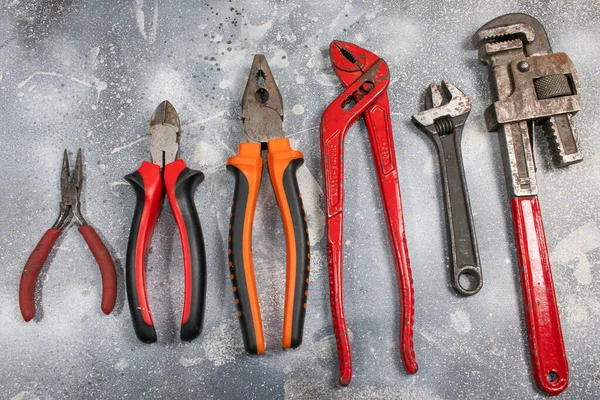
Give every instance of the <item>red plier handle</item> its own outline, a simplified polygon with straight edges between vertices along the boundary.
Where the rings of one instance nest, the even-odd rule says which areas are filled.
[[[136,205],[129,238],[126,263],[126,278],[128,299],[134,327],[136,334],[141,341],[151,343],[157,340],[147,296],[145,274],[146,270],[145,259],[163,202],[166,192],[180,233],[183,253],[184,271],[184,301],[180,339],[190,341],[199,335],[202,327],[206,286],[206,260],[204,244],[199,218],[194,202],[194,192],[205,176],[202,173],[188,168],[183,160],[179,159],[166,165],[162,174],[159,165],[144,161],[138,170],[124,177],[136,191]]]
[[[323,114],[321,122],[321,142],[323,177],[324,181],[331,306],[340,364],[339,383],[344,386],[350,383],[352,372],[351,352],[344,312],[342,282],[343,238],[343,143],[348,127],[364,114],[372,145],[381,193],[383,198],[387,225],[394,253],[401,295],[401,355],[404,367],[408,373],[415,373],[418,368],[415,357],[412,335],[414,308],[414,294],[402,218],[401,203],[390,118],[389,106],[386,91],[389,84],[389,72],[385,62],[381,58],[363,74],[348,86],[346,90],[330,104]],[[350,109],[344,109],[352,101],[357,102]]]

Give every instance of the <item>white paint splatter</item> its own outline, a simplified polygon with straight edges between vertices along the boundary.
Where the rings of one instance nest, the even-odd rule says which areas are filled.
[[[305,110],[303,105],[301,104],[297,104],[293,106],[292,111],[295,115],[301,115],[303,114]]]
[[[303,165],[297,171],[297,179],[303,199],[303,204],[305,208],[307,216],[309,229],[310,239],[312,243],[316,243],[320,241],[324,234],[325,220],[323,211],[320,205],[321,205],[323,193],[321,187],[307,167]]]
[[[334,74],[318,73],[314,77],[317,82],[324,86],[338,86],[339,84],[339,80],[338,80],[336,75]]]
[[[231,86],[232,82],[233,81],[226,79],[224,79],[219,82],[219,86],[221,89],[225,89]]]
[[[113,368],[120,371],[124,371],[129,365],[129,361],[127,359],[123,358],[113,365]]]
[[[275,50],[274,56],[268,61],[269,65],[275,68],[281,68],[279,69],[287,68],[289,65],[289,60],[287,56],[287,53],[282,49],[279,49]]]
[[[146,32],[146,26],[145,28],[146,20],[145,15],[143,10],[144,6],[144,0],[136,0],[135,5],[135,14],[137,26],[139,31],[143,38],[151,44],[155,42],[157,33],[158,21],[158,0],[154,0],[154,11],[153,16],[148,32]]]
[[[195,358],[187,358],[183,356],[181,356],[179,360],[179,362],[182,366],[187,368],[188,367],[194,366],[198,364],[202,361],[203,358],[199,357]]]
[[[144,136],[146,137],[142,137],[126,145],[120,147],[114,148],[111,150],[111,154],[112,154],[116,153],[122,150],[130,147],[142,141],[150,139],[149,138],[149,136]]]
[[[39,400],[40,398],[32,393],[27,391],[21,391],[23,392],[19,392],[18,394],[11,398],[11,400]]]
[[[17,88],[20,89],[24,87],[30,80],[37,76],[48,76],[61,77],[64,75],[63,74],[55,72],[49,72],[37,71],[31,75],[26,79],[22,81],[17,84]]]
[[[450,314],[450,324],[454,330],[459,333],[464,334],[468,333],[472,329],[470,319],[470,317],[468,313],[462,310],[458,310],[455,312]]]
[[[261,39],[273,25],[273,20],[268,21],[261,25],[252,25],[248,20],[247,16],[243,15],[242,18],[242,22],[241,37],[247,38],[255,41]]]
[[[226,364],[235,360],[235,356],[242,350],[242,343],[233,335],[237,331],[232,327],[233,323],[237,324],[237,320],[232,320],[231,322],[219,325],[204,335],[204,339],[202,342],[202,347],[206,355],[206,359],[212,362],[216,366],[221,366]]]
[[[590,222],[578,228],[563,238],[550,253],[550,258],[555,262],[568,263],[576,258],[577,263],[573,268],[573,275],[580,285],[589,285],[592,281],[592,265],[585,254],[600,247],[600,231],[594,222]]]

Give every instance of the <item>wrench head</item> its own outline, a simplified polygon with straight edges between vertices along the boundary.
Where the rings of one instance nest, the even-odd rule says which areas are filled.
[[[412,116],[412,122],[423,132],[434,135],[446,134],[448,129],[441,129],[440,120],[448,120],[452,122],[450,129],[463,126],[471,109],[471,103],[469,98],[459,89],[448,81],[445,80],[441,82],[440,89],[434,82],[429,86],[425,98],[425,110]]]
[[[380,58],[373,53],[354,44],[337,40],[333,40],[330,45],[330,55],[333,68],[344,86],[347,87],[351,84],[373,66]]]
[[[492,20],[481,27],[474,35],[472,41],[474,47],[479,47],[483,54],[487,43],[508,43],[513,40],[520,40],[527,56],[540,55],[553,53],[545,30],[542,24],[535,18],[529,15],[520,13],[512,13],[503,15]]]

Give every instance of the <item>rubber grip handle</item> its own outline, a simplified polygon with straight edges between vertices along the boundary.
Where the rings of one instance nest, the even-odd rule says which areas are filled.
[[[227,159],[227,169],[235,176],[235,184],[234,195],[230,217],[229,236],[228,241],[230,246],[228,250],[230,274],[244,343],[246,351],[251,354],[263,354],[265,349],[263,329],[254,272],[252,256],[252,229],[256,204],[261,178],[263,161],[261,157],[261,145],[257,143],[240,143],[237,155]]]
[[[21,276],[19,292],[19,298],[20,308],[23,319],[27,322],[34,318],[36,311],[34,298],[37,279],[42,268],[50,252],[59,236],[61,235],[62,231],[57,229],[52,228],[47,230],[40,240],[27,260]]]
[[[102,293],[101,310],[107,315],[111,313],[115,306],[117,293],[117,283],[115,267],[111,255],[93,227],[89,225],[79,226],[78,232],[80,232],[87,244],[99,267],[102,279]]]
[[[206,285],[206,261],[205,246],[199,217],[194,201],[194,193],[200,183],[205,179],[202,172],[194,170],[188,168],[183,160],[180,159],[166,165],[163,173],[166,192],[179,230],[182,245],[184,266],[184,302],[180,338],[185,341],[191,341],[201,333],[204,317]]]
[[[519,259],[521,280],[530,349],[534,378],[540,389],[551,395],[557,395],[564,391],[568,385],[569,375],[568,366],[555,293],[540,207],[537,197],[513,197],[511,202],[513,221]]]
[[[418,370],[413,339],[414,311],[414,290],[403,217],[401,197],[394,143],[387,92],[383,92],[369,108],[364,112],[364,118],[370,140],[374,163],[376,169],[388,234],[395,265],[400,297],[400,325],[399,330],[400,354],[404,369],[408,374],[415,374]]]
[[[145,259],[150,246],[153,232],[162,207],[165,192],[160,169],[158,165],[144,161],[138,170],[124,177],[132,186],[136,194],[136,204],[132,222],[128,244],[126,262],[126,284],[128,301],[133,324],[137,337],[145,343],[151,343],[157,340],[147,298],[145,278]]]
[[[310,246],[307,223],[296,174],[297,170],[304,162],[303,155],[300,151],[293,150],[287,137],[268,141],[268,148],[267,163],[272,184],[280,210],[285,234],[286,246],[286,282],[282,344],[283,348],[297,348],[302,342],[304,322],[307,303],[310,265]]]

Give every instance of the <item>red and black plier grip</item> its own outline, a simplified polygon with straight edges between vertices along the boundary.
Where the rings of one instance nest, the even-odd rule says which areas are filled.
[[[184,269],[184,301],[181,330],[181,339],[188,341],[198,336],[202,327],[206,286],[206,260],[203,236],[197,211],[194,202],[194,192],[205,176],[199,171],[189,169],[183,160],[179,159],[166,165],[162,174],[160,166],[149,162],[143,162],[139,169],[125,178],[134,188],[136,195],[136,205],[128,243],[126,277],[128,298],[135,331],[140,340],[149,343],[155,342],[157,338],[149,307],[145,275],[146,268],[145,259],[166,192],[180,233],[183,253]]]

